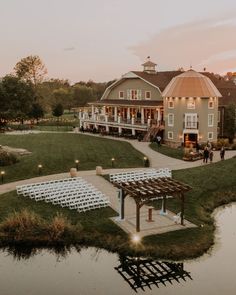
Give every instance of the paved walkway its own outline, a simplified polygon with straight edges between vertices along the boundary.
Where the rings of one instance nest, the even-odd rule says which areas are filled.
[[[104,137],[109,139],[126,141],[131,144],[134,148],[142,153],[149,158],[150,166],[154,168],[170,168],[171,170],[175,170],[188,168],[206,165],[201,160],[193,162],[187,162],[169,157],[152,150],[147,142],[139,142],[136,140],[131,140],[109,137]],[[169,218],[174,214],[169,212],[168,217],[164,216],[160,217],[157,211],[154,211],[154,215],[157,222],[151,223],[146,222],[147,207],[143,206],[141,210],[141,228],[143,224],[142,236],[164,232],[172,230],[183,229],[183,226],[177,225],[173,222],[173,218]],[[115,211],[119,212],[119,202],[117,196],[117,189],[102,177],[96,175],[95,170],[91,170],[87,171],[79,171],[77,175],[82,177],[93,185],[107,196],[111,204],[111,206]],[[15,190],[16,186],[26,184],[50,180],[54,180],[69,177],[69,173],[61,173],[59,174],[43,176],[5,184],[0,186],[0,194]],[[130,233],[135,233],[135,228],[134,219],[136,207],[133,198],[126,198],[125,213],[126,218],[125,222],[120,222],[116,220],[123,229]],[[109,169],[103,170],[103,174],[107,174],[126,171],[130,171],[144,169],[148,168],[140,168],[116,169]],[[236,156],[236,151],[226,151],[226,159]],[[219,161],[220,156],[218,151],[214,153],[214,162]],[[195,226],[186,221],[186,227],[190,227]],[[100,137],[100,135],[87,134],[90,136],[96,136]]]

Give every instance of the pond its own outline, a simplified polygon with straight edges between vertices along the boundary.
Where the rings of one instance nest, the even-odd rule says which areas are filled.
[[[236,203],[214,211],[217,224],[216,243],[213,249],[199,259],[188,261],[181,263],[168,262],[138,258],[120,257],[116,254],[112,254],[105,251],[92,248],[78,250],[74,249],[64,255],[55,253],[45,250],[39,250],[29,256],[25,252],[25,257],[20,259],[8,251],[0,251],[0,294],[9,295],[41,295],[50,294],[91,295],[146,294],[178,294],[185,295],[204,294],[211,295],[225,294],[230,295],[236,294],[236,229],[235,225],[236,217]]]

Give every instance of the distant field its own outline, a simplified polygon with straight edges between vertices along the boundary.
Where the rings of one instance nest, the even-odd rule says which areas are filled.
[[[21,157],[20,162],[12,166],[0,167],[0,169],[5,171],[6,173],[4,181],[8,182],[35,177],[38,175],[38,164],[43,164],[42,174],[45,175],[57,173],[66,172],[72,167],[76,167],[74,162],[77,158],[80,162],[79,167],[80,170],[90,170],[95,169],[96,166],[99,165],[105,168],[111,168],[111,158],[115,157],[115,167],[119,168],[136,167],[143,167],[143,154],[135,150],[130,144],[125,142],[115,141],[108,139],[77,134],[55,133],[43,133],[39,134],[17,135],[8,135],[0,134],[0,145],[6,145],[19,148],[25,148],[33,153],[30,155]]]

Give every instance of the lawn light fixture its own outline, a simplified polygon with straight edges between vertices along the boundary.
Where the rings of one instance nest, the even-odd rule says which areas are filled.
[[[81,162],[77,159],[76,161],[75,159],[76,168],[77,172],[79,167],[79,162]]]
[[[145,157],[143,157],[144,165],[144,167],[148,167],[149,166],[148,163],[148,159],[145,155]]]
[[[111,164],[113,168],[114,166],[115,158],[113,158],[115,157],[111,158]]]
[[[4,179],[5,171],[1,171],[1,182],[3,185]]]
[[[136,244],[140,243],[141,239],[142,238],[138,235],[136,234],[132,236],[132,242]]]
[[[38,174],[41,175],[42,171],[42,166],[43,168],[42,164],[39,164],[38,167]]]

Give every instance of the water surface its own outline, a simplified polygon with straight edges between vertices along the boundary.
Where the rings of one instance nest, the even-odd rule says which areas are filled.
[[[215,215],[217,224],[216,241],[214,248],[202,257],[196,260],[186,261],[182,264],[159,261],[147,261],[135,259],[131,261],[124,257],[120,257],[116,254],[112,254],[102,250],[98,250],[93,248],[83,249],[78,252],[75,248],[64,257],[46,250],[40,250],[29,258],[25,259],[19,259],[7,251],[0,251],[0,294],[7,295],[38,295],[53,294],[62,295],[66,294],[75,295],[103,295],[110,294],[114,295],[127,294],[171,294],[192,295],[197,294],[218,295],[236,295],[236,229],[235,225],[236,217],[236,203],[223,208],[216,210]],[[138,286],[144,284],[143,289]],[[138,273],[138,277],[132,275]],[[145,287],[146,282],[150,285]]]

